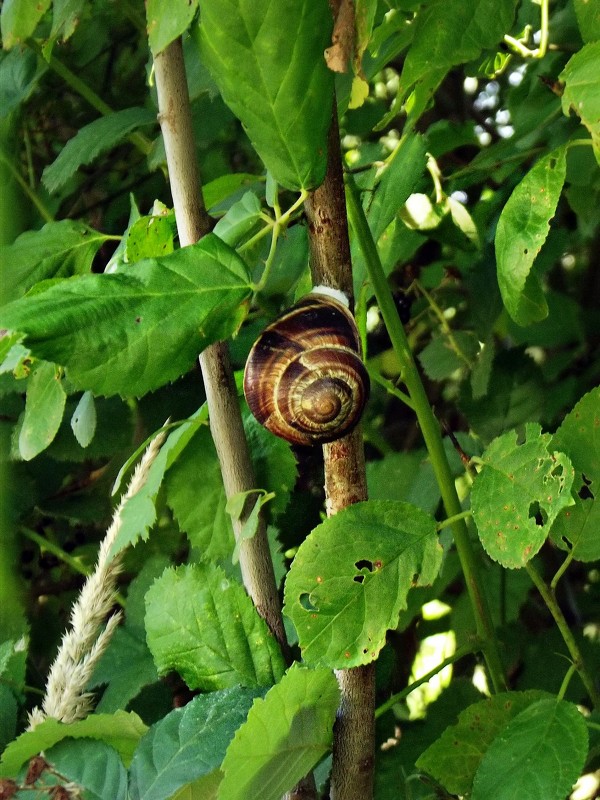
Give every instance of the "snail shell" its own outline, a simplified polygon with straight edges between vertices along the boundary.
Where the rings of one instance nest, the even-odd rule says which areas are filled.
[[[350,432],[360,420],[369,392],[369,377],[360,356],[360,340],[354,317],[343,303],[327,294],[313,292],[301,300],[265,329],[250,351],[244,374],[244,391],[250,409],[259,422],[272,432],[292,443],[302,445],[322,444],[340,438]]]

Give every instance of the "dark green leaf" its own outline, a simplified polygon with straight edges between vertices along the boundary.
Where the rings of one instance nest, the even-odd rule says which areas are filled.
[[[221,765],[228,746],[236,730],[244,722],[257,691],[237,687],[193,698],[183,709],[176,709],[150,728],[138,746],[131,765],[130,774],[130,793],[133,800],[162,800],[173,795],[180,787],[211,773]]]
[[[592,0],[574,0],[574,5],[578,23],[582,38],[586,42],[591,42],[600,39],[600,6]]]
[[[333,674],[325,669],[309,670],[296,665],[290,668],[280,682],[269,690],[265,698],[255,700],[246,721],[238,730],[227,751],[222,767],[225,774],[219,793],[220,800],[247,800],[259,797],[263,800],[278,800],[318,763],[331,746],[333,725],[339,700],[339,690]]]
[[[81,739],[74,742],[63,741],[44,753],[46,759],[60,775],[84,789],[86,800],[127,800],[127,773],[118,753],[104,742]]]
[[[98,155],[112,148],[123,140],[130,133],[141,126],[156,123],[156,115],[147,109],[134,107],[122,110],[96,120],[80,129],[74,138],[67,143],[53,163],[44,169],[42,180],[49,192],[54,192],[63,187],[81,166],[91,163]]]
[[[282,675],[284,664],[278,644],[241,586],[214,565],[200,564],[167,570],[155,583],[147,594],[146,626],[148,643],[160,674],[175,668],[191,689],[199,688],[208,691],[239,685],[250,687],[270,685]]]
[[[242,305],[252,292],[244,262],[216,236],[210,234],[195,245],[181,249],[159,260],[149,259],[108,274],[85,276],[50,286],[47,290],[7,305],[0,313],[2,326],[26,333],[26,343],[35,355],[64,365],[75,388],[89,389],[98,394],[132,396],[141,395],[176,378],[189,370],[197,356],[209,343],[226,337],[236,330],[245,312]]]
[[[417,766],[432,775],[452,794],[469,795],[475,775],[484,756],[490,746],[511,720],[515,718],[519,713],[545,696],[541,691],[501,693],[480,702],[472,704],[461,713],[457,723],[447,728],[439,739],[432,744],[417,760]]]
[[[532,270],[532,266],[548,235],[550,228],[549,223],[555,213],[566,175],[566,147],[562,146],[540,159],[513,191],[501,214],[496,231],[495,244],[499,285],[505,307],[510,315],[517,324],[526,325],[539,321],[547,315],[548,308],[539,279]]]
[[[292,620],[297,630],[304,658],[308,663],[336,668],[353,667],[373,661],[385,643],[386,631],[396,627],[400,610],[406,607],[406,597],[411,587],[427,585],[435,579],[441,563],[442,551],[437,539],[434,520],[420,509],[403,502],[371,501],[356,504],[341,511],[318,526],[300,546],[286,580],[284,613]]]
[[[61,43],[67,40],[73,35],[78,26],[87,4],[87,0],[53,0],[53,13],[52,28],[50,34],[50,40],[60,39]]]
[[[330,42],[333,21],[327,0],[257,0],[249,4],[242,0],[214,0],[201,7],[200,43],[203,57],[210,69],[225,101],[243,124],[258,153],[277,181],[288,189],[314,188],[322,182],[325,172],[327,148],[326,141],[331,118],[333,95],[333,76],[325,64],[324,51]]]
[[[5,303],[18,298],[40,281],[51,278],[68,277],[89,272],[94,257],[99,247],[109,238],[79,222],[64,220],[59,222],[48,223],[38,231],[29,231],[23,234],[11,245],[0,248],[0,262],[2,266],[2,296]]]
[[[552,698],[539,700],[520,712],[497,736],[487,750],[477,770],[473,784],[472,800],[488,800],[493,796],[495,800],[512,800],[516,797],[526,797],[530,800],[563,800],[569,793],[580,774],[587,756],[588,738],[585,719],[575,705]]]
[[[47,67],[44,63],[40,63],[34,53],[29,50],[12,49],[9,53],[0,53],[0,118],[6,117],[30,96]]]

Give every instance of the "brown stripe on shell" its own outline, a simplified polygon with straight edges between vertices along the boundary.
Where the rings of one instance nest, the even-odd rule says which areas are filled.
[[[368,374],[359,356],[360,341],[355,322],[348,309],[334,299],[324,296],[309,295],[265,329],[250,352],[244,375],[244,390],[251,411],[262,424],[274,433],[296,444],[314,444],[332,441],[349,432],[358,423],[368,396],[369,386]],[[337,419],[316,421],[308,419],[307,413],[316,401],[314,387],[302,400],[303,394],[314,381],[321,381],[323,389],[336,395],[325,401],[320,413],[324,415],[329,403],[336,406],[338,391],[340,396],[340,412]],[[350,402],[345,388],[347,383],[352,396]]]

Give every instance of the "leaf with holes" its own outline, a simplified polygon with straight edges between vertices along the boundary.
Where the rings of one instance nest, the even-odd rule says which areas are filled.
[[[583,397],[566,417],[552,439],[552,447],[567,454],[574,466],[576,477],[574,485],[575,505],[564,509],[559,515],[551,529],[550,535],[553,542],[560,548],[571,551],[574,558],[580,561],[592,561],[600,559],[600,538],[598,534],[600,527],[600,388],[595,388]]]
[[[580,117],[581,121],[590,132],[595,156],[600,164],[600,41],[594,41],[587,44],[569,60],[559,78],[565,84],[561,99],[563,112],[568,115],[572,109]],[[596,6],[596,25],[598,18],[598,12]],[[596,5],[590,3],[590,10]]]
[[[442,550],[437,540],[435,520],[423,511],[407,503],[390,501],[372,501],[353,505],[326,520],[314,530],[299,548],[286,581],[284,611],[296,627],[306,663],[337,668],[353,667],[373,661],[385,643],[386,630],[396,628],[400,610],[406,607],[406,596],[411,587],[428,585],[435,579],[441,563]]]
[[[551,220],[555,213],[566,176],[566,146],[561,146],[538,161],[521,182],[517,185],[503,209],[498,222],[495,240],[498,282],[504,304],[509,314],[517,324],[525,326],[543,319],[548,315],[548,307],[539,278],[531,268],[549,233]]]
[[[490,556],[504,566],[510,568],[522,567],[540,550],[557,515],[564,508],[572,504],[570,492],[574,477],[574,468],[566,454],[547,450],[552,440],[551,434],[542,434],[539,425],[530,423],[525,426],[525,439],[519,443],[516,431],[508,432],[493,441],[482,456],[483,468],[474,483],[471,498],[473,514],[482,544]]]

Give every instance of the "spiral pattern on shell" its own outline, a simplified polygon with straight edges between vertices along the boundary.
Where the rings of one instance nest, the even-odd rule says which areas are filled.
[[[360,356],[360,340],[353,316],[341,302],[327,295],[312,293],[301,300],[266,328],[255,343],[247,360],[244,377],[244,391],[250,409],[259,422],[272,432],[292,443],[302,445],[322,444],[340,438],[350,432],[360,420],[369,392],[369,378]]]

